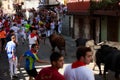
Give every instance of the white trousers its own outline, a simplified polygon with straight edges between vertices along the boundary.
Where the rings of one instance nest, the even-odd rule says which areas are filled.
[[[51,31],[49,30],[47,30],[47,36],[48,38],[51,34]]]
[[[23,38],[26,40],[26,33],[23,32],[21,33],[20,34],[21,37],[20,38],[22,37]]]
[[[58,29],[58,33],[61,34],[62,28],[62,26],[59,26]]]
[[[18,60],[16,56],[16,60],[11,59],[13,58],[9,59],[9,61],[10,73],[10,75],[11,77],[15,75],[16,73],[17,75],[17,66]]]

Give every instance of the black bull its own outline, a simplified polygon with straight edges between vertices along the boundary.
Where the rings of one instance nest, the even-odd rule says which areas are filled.
[[[104,65],[104,73],[103,73],[105,77],[107,71],[110,70],[115,72],[115,78],[118,79],[119,79],[120,69],[120,51],[113,47],[111,47],[107,45],[102,45],[100,50],[99,48],[98,51],[97,50],[95,57],[96,55],[96,63],[99,68],[100,74],[102,74],[101,69],[101,63],[105,64]]]
[[[55,47],[57,47],[60,51],[61,54],[63,49],[65,54],[65,56],[66,54],[67,56],[65,47],[66,43],[65,45],[65,39],[60,35],[53,33],[55,34],[50,35],[49,39],[52,47],[52,51],[55,51]]]
[[[88,40],[83,38],[79,38],[75,40],[76,44],[76,47],[81,46],[85,46],[85,45]]]

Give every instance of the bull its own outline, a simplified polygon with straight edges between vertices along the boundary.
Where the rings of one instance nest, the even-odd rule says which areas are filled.
[[[52,47],[52,51],[55,51],[56,46],[59,50],[61,54],[64,49],[65,57],[67,54],[66,53],[65,44],[66,46],[65,42],[65,38],[64,40],[63,36],[53,33],[54,34],[50,35],[49,40]]]
[[[76,43],[76,47],[81,46],[85,46],[87,41],[89,40],[79,37],[81,38],[77,38],[75,41]]]
[[[96,59],[96,63],[99,69],[99,74],[102,74],[101,67],[101,63],[105,64],[104,65],[104,73],[103,73],[105,77],[107,71],[110,70],[115,72],[115,78],[118,80],[119,80],[120,68],[120,52],[117,48],[108,46],[109,45],[102,45],[100,49],[99,48],[95,55]]]

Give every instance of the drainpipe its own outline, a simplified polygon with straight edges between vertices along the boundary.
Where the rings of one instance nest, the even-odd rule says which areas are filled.
[[[74,15],[72,15],[70,21],[70,28],[71,30],[70,31],[72,38],[75,38],[74,34],[75,34],[74,32],[75,28],[74,30],[75,27],[75,23],[74,25],[75,21]]]
[[[99,41],[100,35],[99,37],[100,31],[100,18],[97,18],[96,21],[96,43],[99,43]]]
[[[83,31],[84,29],[83,37],[86,39],[90,39],[90,24],[89,17],[87,15],[86,18],[84,20],[84,27]]]
[[[100,29],[99,38],[99,42],[101,42],[101,35],[102,37],[101,32],[101,20],[102,20],[100,15]]]

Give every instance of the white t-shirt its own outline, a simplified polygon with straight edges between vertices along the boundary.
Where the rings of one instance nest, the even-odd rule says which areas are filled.
[[[13,55],[12,54],[13,50],[14,51],[14,55],[16,55],[16,44],[12,41],[8,41],[10,42],[7,42],[5,49],[6,49],[7,55],[9,59],[11,59]]]
[[[9,41],[6,45],[5,49],[6,49],[7,52],[11,52],[15,51],[16,47],[16,46],[15,42],[11,41]]]
[[[62,22],[60,21],[58,21],[58,27],[62,27]]]
[[[28,36],[29,44],[30,45],[35,44],[37,39],[37,36],[35,36],[31,38],[31,35]]]
[[[51,29],[55,29],[55,23],[53,22],[50,24],[51,28]]]
[[[71,65],[68,65],[65,69],[64,75],[65,79],[66,80],[95,80],[93,71],[86,66],[82,66],[77,68],[72,68]]]
[[[25,27],[21,26],[20,30],[21,32],[19,33],[23,33],[21,34],[25,33],[25,29],[26,31]]]
[[[15,26],[14,26],[10,28],[10,30],[14,30],[15,33],[19,33],[17,32],[21,29]]]

